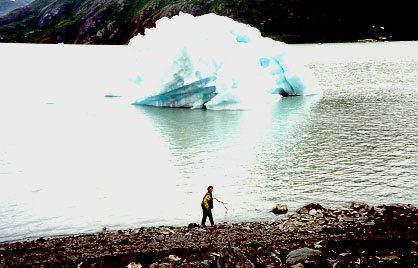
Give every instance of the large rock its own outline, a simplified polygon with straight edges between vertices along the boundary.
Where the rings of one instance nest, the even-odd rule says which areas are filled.
[[[310,203],[298,209],[296,212],[300,214],[308,214],[311,210],[315,209],[316,213],[318,211],[324,211],[326,210],[321,204],[317,203]]]
[[[300,248],[289,252],[286,258],[286,264],[289,265],[293,265],[298,263],[302,263],[307,260],[313,257],[322,255],[321,254],[321,251],[305,247],[306,248]]]
[[[285,214],[288,212],[288,208],[287,205],[278,204],[269,212],[273,212],[275,214]]]

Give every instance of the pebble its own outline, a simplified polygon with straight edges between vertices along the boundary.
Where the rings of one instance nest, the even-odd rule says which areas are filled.
[[[132,262],[128,264],[127,267],[128,268],[142,268],[142,265],[138,263]]]
[[[173,261],[177,262],[181,260],[181,258],[177,256],[173,255],[169,255],[168,259],[169,258],[172,262]]]

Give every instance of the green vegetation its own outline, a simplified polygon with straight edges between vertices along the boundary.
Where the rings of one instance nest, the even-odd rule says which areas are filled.
[[[415,12],[411,0],[400,0],[390,5],[377,0],[343,0],[339,1],[325,0],[214,0],[210,1],[198,0],[179,0],[175,1],[163,0],[38,0],[25,7],[14,11],[4,17],[0,17],[0,42],[92,43],[97,44],[125,44],[135,35],[143,32],[145,28],[153,27],[158,19],[162,17],[176,15],[181,11],[195,15],[214,13],[232,18],[258,28],[264,36],[290,43],[325,42],[339,42],[356,41],[360,39],[407,40],[418,40],[418,33],[413,29]]]

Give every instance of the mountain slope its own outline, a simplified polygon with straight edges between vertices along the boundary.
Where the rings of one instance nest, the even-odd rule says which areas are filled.
[[[411,0],[399,0],[395,5],[386,5],[376,0],[363,1],[359,0],[343,0],[339,1],[325,0],[280,0],[276,1],[266,0],[179,0],[175,1],[161,0],[36,0],[32,4],[11,12],[6,16],[0,18],[0,42],[80,43],[89,44],[126,44],[134,36],[155,25],[155,21],[163,17],[171,17],[181,12],[199,15],[210,13],[226,16],[249,24],[260,29],[263,35],[290,43],[319,42],[358,41],[357,39],[386,37],[393,40],[405,40],[418,39],[418,33],[410,26],[416,24]]]
[[[34,1],[35,0],[0,0],[0,16],[4,16],[5,15],[9,12],[13,10],[27,5]]]
[[[120,44],[127,43],[132,36],[143,31],[145,27],[152,27],[157,19],[167,16],[172,16],[182,11],[196,15],[200,15],[210,11],[207,7],[212,1],[166,1],[132,0],[38,0],[25,8],[12,12],[7,16],[0,19],[0,41],[11,42],[39,42],[56,43],[60,42],[73,43]]]

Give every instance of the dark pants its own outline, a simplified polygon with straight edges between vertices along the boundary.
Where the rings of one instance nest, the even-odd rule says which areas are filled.
[[[209,210],[203,209],[203,216],[201,224],[203,226],[205,226],[206,219],[208,216],[211,224],[212,225],[214,225],[214,223],[211,210]]]

